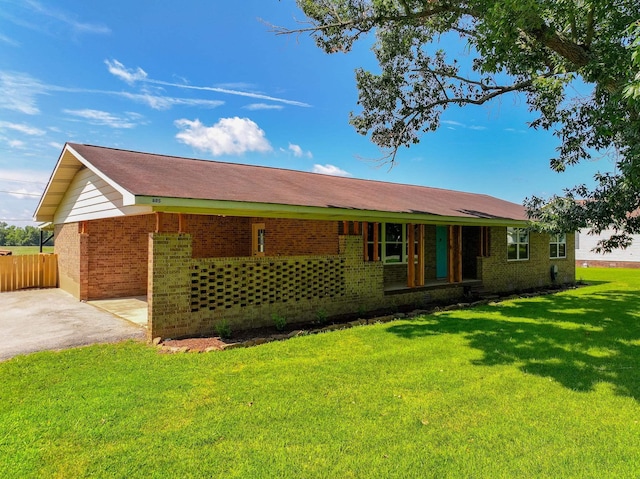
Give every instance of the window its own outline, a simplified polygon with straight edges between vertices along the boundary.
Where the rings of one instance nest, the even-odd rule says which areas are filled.
[[[385,263],[392,264],[406,264],[408,253],[408,238],[406,225],[393,223],[368,223],[367,226],[367,245],[368,249],[367,256],[371,262],[376,257]],[[377,255],[374,255],[374,229],[377,225],[378,248]],[[418,245],[417,234],[414,247],[415,251],[414,255],[417,263],[417,253]]]
[[[566,258],[566,234],[563,233],[559,234],[552,234],[550,238],[550,258]]]
[[[507,260],[529,260],[529,231],[521,228],[507,228]]]
[[[252,225],[252,251],[254,256],[265,256],[265,223],[256,223]]]
[[[402,263],[406,262],[406,253],[405,245],[406,241],[405,236],[405,229],[403,224],[386,223],[384,224],[383,247],[383,261],[386,263]]]

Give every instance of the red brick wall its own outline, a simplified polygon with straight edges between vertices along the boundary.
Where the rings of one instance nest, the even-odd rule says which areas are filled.
[[[230,217],[212,216],[184,215],[185,232],[191,234],[193,241],[193,258],[237,257],[251,256],[252,236],[252,224],[257,223],[265,223],[265,255],[272,256],[338,254],[338,221],[322,221],[287,219]],[[168,229],[164,232],[177,232],[177,222],[173,229]]]
[[[322,221],[266,218],[264,219],[253,219],[250,223],[265,223],[265,255],[280,256],[307,255],[338,254],[339,247],[338,230],[338,221]]]
[[[147,291],[147,276],[148,234],[155,230],[155,215],[136,216],[96,220],[88,222],[86,231],[89,237],[88,246],[88,299],[94,299],[146,295]]]
[[[251,247],[252,223],[251,218],[192,215],[185,215],[184,219],[185,225],[185,232],[191,234],[193,247],[192,254],[194,258],[231,257],[251,256]]]
[[[80,235],[78,223],[56,226],[56,251],[59,255],[59,265],[62,287],[81,299],[96,299],[143,295],[147,294],[148,250],[148,235],[156,229],[156,216],[152,214],[137,216],[94,220],[86,222],[86,235]],[[333,254],[338,254],[338,222],[284,219],[183,215],[183,231],[193,236],[193,258],[243,257],[251,255],[252,223],[265,223],[266,237],[266,255],[279,256]],[[161,214],[161,231],[165,233],[179,232],[178,214]],[[81,251],[86,251],[84,261],[80,259]]]

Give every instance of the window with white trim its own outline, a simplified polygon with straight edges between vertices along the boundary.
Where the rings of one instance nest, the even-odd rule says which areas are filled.
[[[523,260],[529,260],[529,230],[522,228],[507,228],[507,259],[512,261]]]
[[[559,234],[552,234],[550,237],[550,259],[566,258],[566,234],[561,233]]]
[[[406,264],[408,253],[408,242],[407,225],[395,223],[368,223],[367,239],[368,257],[370,261],[374,258],[374,226],[378,225],[378,251],[377,257],[383,262],[389,264]],[[417,235],[415,235],[414,256],[417,263],[418,245]]]

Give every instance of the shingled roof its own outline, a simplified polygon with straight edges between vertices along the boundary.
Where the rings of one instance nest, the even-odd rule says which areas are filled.
[[[437,217],[457,218],[471,220],[490,220],[485,223],[526,222],[526,214],[523,206],[490,196],[428,187],[332,176],[291,170],[216,161],[192,159],[72,143],[67,143],[36,212],[36,217],[49,205],[49,212],[57,195],[71,180],[71,174],[63,175],[63,162],[70,162],[68,154],[72,154],[79,167],[86,166],[133,199],[133,204],[152,205],[154,212],[170,206],[210,209],[209,214],[215,213],[214,209],[228,202],[236,207],[262,205],[262,209],[268,209],[267,205],[297,207],[303,212],[311,207],[317,216],[325,214],[335,217],[338,212],[346,219],[365,215],[373,217],[379,214],[408,215],[428,218]]]

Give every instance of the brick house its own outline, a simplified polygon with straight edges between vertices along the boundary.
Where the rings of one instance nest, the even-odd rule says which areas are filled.
[[[82,300],[140,296],[148,298],[148,338],[196,335],[213,332],[218,321],[225,320],[235,329],[270,325],[272,314],[284,315],[289,323],[314,319],[319,312],[332,316],[460,298],[473,291],[498,292],[536,288],[555,283],[574,283],[575,277],[574,235],[545,235],[528,231],[526,216],[522,206],[485,195],[213,161],[205,161],[68,143],[62,152],[37,209],[35,219],[55,225],[55,249],[58,254],[60,287]]]

